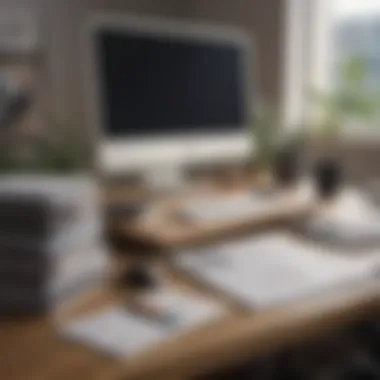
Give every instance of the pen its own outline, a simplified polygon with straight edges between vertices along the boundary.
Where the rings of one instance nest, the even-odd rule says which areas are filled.
[[[126,306],[128,310],[139,317],[147,319],[147,320],[159,323],[161,325],[172,328],[176,326],[177,319],[175,315],[172,313],[158,309],[158,308],[153,306],[144,304],[139,302],[133,301],[134,302],[129,302]]]

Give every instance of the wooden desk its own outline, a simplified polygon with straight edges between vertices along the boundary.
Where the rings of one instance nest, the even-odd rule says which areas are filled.
[[[238,307],[231,300],[220,294],[208,293],[226,307],[228,314],[213,325],[202,327],[170,341],[165,342],[123,362],[104,357],[91,349],[63,340],[56,335],[50,322],[46,319],[36,319],[28,321],[0,322],[0,372],[5,380],[28,379],[44,380],[77,379],[174,380],[190,380],[195,376],[222,369],[241,363],[248,359],[297,345],[332,332],[338,328],[355,321],[380,314],[380,288],[378,280],[370,279],[303,301],[299,301],[282,308],[264,311],[250,312]],[[111,288],[92,293],[75,305],[60,311],[60,319],[71,318],[79,314],[92,312],[117,303],[124,297],[123,292],[115,292]],[[204,295],[205,289],[170,269],[163,260],[156,263],[165,271],[165,278],[175,287],[180,287],[185,291],[195,292],[200,295]],[[124,265],[124,261],[115,263],[118,271]]]
[[[1,379],[8,380],[22,380],[26,379],[37,380],[63,380],[67,379],[78,380],[96,379],[101,380],[109,380],[116,371],[121,371],[123,366],[113,359],[105,357],[90,349],[64,340],[58,336],[54,328],[52,321],[47,318],[38,317],[21,320],[0,320],[0,367]],[[92,295],[90,298],[94,298],[99,305],[106,305],[110,298],[110,294],[99,295]],[[90,299],[85,303],[93,303]]]
[[[110,380],[117,379],[134,380],[147,379],[190,380],[199,375],[241,364],[250,359],[272,353],[285,348],[289,348],[331,333],[337,329],[356,321],[380,315],[380,289],[378,281],[369,280],[359,284],[354,284],[302,302],[296,302],[284,308],[249,313],[237,307],[222,296],[217,297],[230,313],[213,325],[205,326],[174,340],[165,342],[123,362],[108,358],[89,348],[61,339],[54,330],[51,321],[44,318],[26,321],[0,322],[0,372],[5,380],[31,379],[46,380],[74,379],[83,380],[89,379]],[[99,290],[77,301],[77,306],[61,309],[60,318],[65,319],[99,310],[120,302],[123,294],[108,290]],[[166,278],[176,287],[202,295],[204,290],[168,269]]]
[[[380,313],[380,283],[375,280],[369,280],[362,283],[344,287],[324,295],[271,311],[258,311],[254,313],[241,310],[224,297],[218,298],[230,311],[230,315],[212,326],[201,328],[197,331],[147,351],[135,358],[126,361],[126,367],[122,374],[126,379],[151,378],[155,376],[186,378],[218,368],[225,368],[256,355],[260,355],[286,347],[301,343],[324,334],[328,334],[338,327],[374,313]],[[306,199],[303,203],[294,201],[295,189],[289,189],[279,201],[279,206],[285,205],[277,215],[268,214],[261,218],[249,218],[237,221],[232,225],[192,226],[180,225],[165,218],[170,207],[164,205],[152,218],[154,223],[147,224],[143,223],[132,226],[122,223],[114,228],[120,233],[128,233],[143,240],[149,240],[159,246],[168,248],[196,244],[211,237],[219,238],[229,231],[234,233],[253,230],[260,225],[273,226],[277,221],[287,222],[301,218],[325,205]],[[185,278],[177,277],[175,286],[184,282]],[[198,285],[192,284],[199,291],[203,290]],[[171,199],[171,204],[179,204]],[[166,220],[163,228],[161,224]]]
[[[125,379],[136,379],[165,378],[190,379],[194,376],[207,373],[213,370],[227,369],[233,365],[242,364],[250,359],[273,353],[281,349],[287,349],[332,333],[336,330],[348,324],[365,318],[369,316],[379,315],[380,309],[380,294],[378,281],[369,281],[358,286],[353,286],[303,302],[299,302],[284,308],[248,314],[236,311],[212,326],[201,328],[196,331],[181,338],[159,345],[130,360],[126,360],[126,365],[119,377]]]

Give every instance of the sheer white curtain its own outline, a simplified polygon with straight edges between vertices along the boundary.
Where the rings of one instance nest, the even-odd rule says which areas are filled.
[[[315,117],[315,111],[310,105],[308,100],[311,89],[323,89],[328,87],[329,62],[331,58],[329,41],[331,37],[332,21],[332,0],[286,0],[285,29],[284,54],[283,117],[286,128],[294,128],[310,123]]]

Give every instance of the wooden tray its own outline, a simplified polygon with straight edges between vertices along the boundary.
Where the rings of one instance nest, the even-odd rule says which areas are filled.
[[[151,209],[136,221],[117,221],[111,227],[111,231],[118,236],[130,238],[162,248],[174,248],[201,244],[239,234],[294,222],[312,213],[317,208],[317,201],[309,193],[304,184],[293,188],[284,190],[273,196],[273,200],[269,209],[246,216],[230,220],[216,221],[201,221],[189,220],[183,211],[183,205],[190,200],[202,193],[171,197],[152,203]],[[214,196],[224,196],[222,192],[216,192]],[[238,189],[233,192],[241,192],[246,190]]]

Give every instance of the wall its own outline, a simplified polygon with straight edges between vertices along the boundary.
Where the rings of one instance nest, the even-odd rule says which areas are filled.
[[[203,20],[223,24],[232,25],[243,29],[248,32],[250,37],[253,42],[252,44],[256,52],[258,65],[253,68],[258,75],[259,83],[259,87],[265,99],[271,102],[278,102],[281,91],[282,80],[281,75],[283,68],[283,59],[282,59],[284,36],[284,20],[285,0],[237,0],[233,1],[203,0],[193,1],[191,17],[198,20]]]
[[[33,50],[24,50],[21,45],[15,50],[5,50],[1,49],[0,56],[0,65],[1,75],[9,75],[9,78],[14,79],[30,94],[30,106],[23,112],[18,114],[2,132],[5,132],[1,136],[2,150],[7,144],[7,148],[14,149],[14,144],[9,144],[8,137],[13,142],[17,141],[24,135],[28,135],[30,131],[37,132],[43,123],[42,115],[44,114],[45,95],[47,91],[45,70],[46,66],[39,45],[33,46]],[[27,29],[21,31],[28,34],[26,37],[31,37],[30,43],[34,44],[38,38],[38,20],[40,0],[0,0],[0,12],[6,16],[8,11],[19,10],[27,10]],[[13,20],[12,16],[9,20]]]

